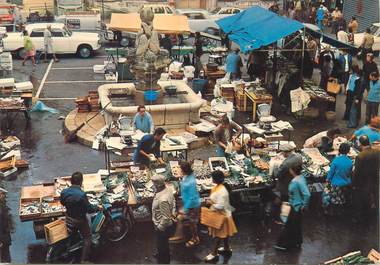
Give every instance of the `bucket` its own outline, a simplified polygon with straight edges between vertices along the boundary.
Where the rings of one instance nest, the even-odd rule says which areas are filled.
[[[144,97],[145,101],[156,101],[159,95],[159,91],[149,90],[144,92]]]
[[[203,79],[195,78],[194,80],[193,78],[192,86],[192,90],[197,94],[199,92],[203,93],[208,82],[208,80],[207,79]]]

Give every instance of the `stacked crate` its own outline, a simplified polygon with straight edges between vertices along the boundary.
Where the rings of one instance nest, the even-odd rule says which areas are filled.
[[[89,112],[90,108],[89,107],[88,97],[80,97],[76,99],[75,102],[77,105],[78,113],[80,113]]]
[[[243,89],[239,89],[236,91],[235,98],[235,105],[237,110],[240,111],[244,112],[248,111],[252,111],[252,102],[251,100],[247,100],[247,105],[245,109],[244,108],[244,101],[246,98],[245,94]]]
[[[221,96],[227,100],[227,101],[234,102],[235,100],[235,85],[231,84],[222,84],[220,89],[221,93]]]
[[[91,111],[96,112],[100,110],[99,97],[99,95],[97,91],[89,91],[88,100],[90,108]]]

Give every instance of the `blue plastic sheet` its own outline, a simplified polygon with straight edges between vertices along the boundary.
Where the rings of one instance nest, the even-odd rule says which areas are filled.
[[[228,35],[229,39],[238,44],[243,52],[247,52],[273,43],[305,27],[303,24],[297,21],[284,17],[278,15],[272,12],[258,6],[254,6],[235,15],[226,17],[216,21],[220,28]]]
[[[53,108],[46,106],[43,102],[39,101],[37,101],[33,107],[32,106],[31,112],[49,112],[55,114],[59,113],[59,111]]]

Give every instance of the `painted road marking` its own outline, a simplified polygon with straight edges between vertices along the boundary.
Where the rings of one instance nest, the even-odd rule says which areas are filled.
[[[38,100],[46,101],[61,100],[75,100],[78,98],[41,98]]]
[[[54,67],[50,70],[88,70],[93,69],[93,67]]]
[[[36,94],[36,98],[38,99],[43,88],[46,81],[48,75],[51,69],[53,63],[53,59],[52,58],[45,73],[38,89]]]
[[[61,80],[63,81],[46,81],[45,84],[52,84],[75,83],[116,83],[115,81],[99,80],[75,80],[71,81],[65,80]]]

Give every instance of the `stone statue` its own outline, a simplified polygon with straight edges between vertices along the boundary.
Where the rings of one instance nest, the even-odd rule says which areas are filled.
[[[157,32],[153,28],[153,24],[154,14],[150,8],[143,8],[140,12],[141,24],[141,28],[138,33],[136,39],[136,56],[140,59],[145,57],[149,61],[158,55],[160,51],[159,41]]]

